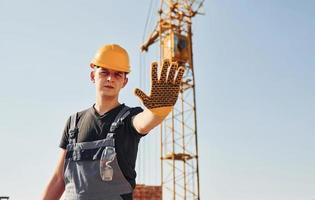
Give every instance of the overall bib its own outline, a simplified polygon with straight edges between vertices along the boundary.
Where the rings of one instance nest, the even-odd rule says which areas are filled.
[[[77,143],[76,140],[78,132],[77,124],[77,114],[71,116],[71,122],[69,132],[69,143],[67,146],[67,153],[64,165],[64,179],[65,183],[64,200],[122,200],[121,194],[131,193],[133,190],[130,184],[124,176],[118,164],[115,149],[115,142],[114,138],[115,132],[119,126],[123,124],[123,121],[130,113],[127,106],[120,111],[111,125],[110,130],[105,139],[89,142],[85,142]]]

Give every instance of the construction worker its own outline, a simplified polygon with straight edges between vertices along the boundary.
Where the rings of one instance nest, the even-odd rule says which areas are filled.
[[[96,94],[96,100],[94,105],[87,109],[76,113],[69,118],[66,124],[60,144],[61,149],[59,161],[51,179],[45,189],[42,196],[42,200],[54,200],[59,199],[63,194],[63,199],[68,200],[105,200],[132,199],[132,193],[136,184],[135,181],[136,176],[135,165],[139,142],[142,136],[146,135],[149,131],[161,123],[171,110],[177,99],[181,81],[184,71],[184,67],[179,67],[174,63],[164,62],[162,68],[160,77],[157,76],[158,67],[157,63],[152,63],[151,68],[151,92],[149,96],[139,89],[135,89],[135,94],[140,98],[146,108],[144,110],[139,107],[130,108],[124,104],[121,104],[118,100],[120,90],[125,87],[128,81],[127,75],[130,71],[129,59],[128,54],[120,45],[113,44],[103,46],[99,49],[91,63],[90,79],[95,84]]]

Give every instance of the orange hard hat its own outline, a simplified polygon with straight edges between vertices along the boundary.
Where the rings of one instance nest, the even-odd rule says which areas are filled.
[[[95,65],[96,66],[100,66],[98,67],[106,68],[118,71],[126,72],[130,72],[129,56],[126,50],[120,46],[116,44],[110,44],[102,47],[98,50],[95,56],[92,60],[90,65],[93,69]]]

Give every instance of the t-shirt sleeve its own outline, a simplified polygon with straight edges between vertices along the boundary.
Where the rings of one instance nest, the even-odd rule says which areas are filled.
[[[59,146],[61,148],[66,149],[66,148],[68,144],[68,138],[69,140],[68,135],[68,131],[70,127],[70,116],[66,122],[66,126],[65,124],[64,130],[62,134],[62,136]]]
[[[140,113],[144,111],[143,110],[141,107],[135,107],[130,109],[130,113],[126,120],[127,120],[127,123],[132,133],[133,133],[139,137],[145,136],[145,135],[149,133],[144,134],[140,134],[135,128],[133,125],[132,121],[135,116]]]

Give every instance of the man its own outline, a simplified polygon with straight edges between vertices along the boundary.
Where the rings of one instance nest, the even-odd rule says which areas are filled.
[[[128,81],[127,75],[130,71],[129,58],[127,52],[121,46],[114,44],[106,45],[99,49],[90,65],[92,70],[90,74],[91,81],[95,84],[96,94],[96,100],[93,106],[85,110],[72,115],[67,122],[60,145],[61,149],[60,153],[60,157],[53,175],[45,189],[42,198],[44,200],[55,200],[60,198],[63,193],[64,199],[73,200],[105,200],[132,199],[132,193],[135,186],[135,180],[136,176],[135,165],[139,142],[141,137],[145,135],[152,129],[162,122],[171,110],[177,99],[181,81],[184,71],[184,67],[179,67],[174,63],[164,62],[159,80],[157,74],[157,63],[153,63],[151,67],[151,94],[148,96],[140,90],[136,88],[135,93],[143,102],[146,108],[144,110],[139,107],[131,108],[119,103],[118,99],[120,90],[125,87]]]

